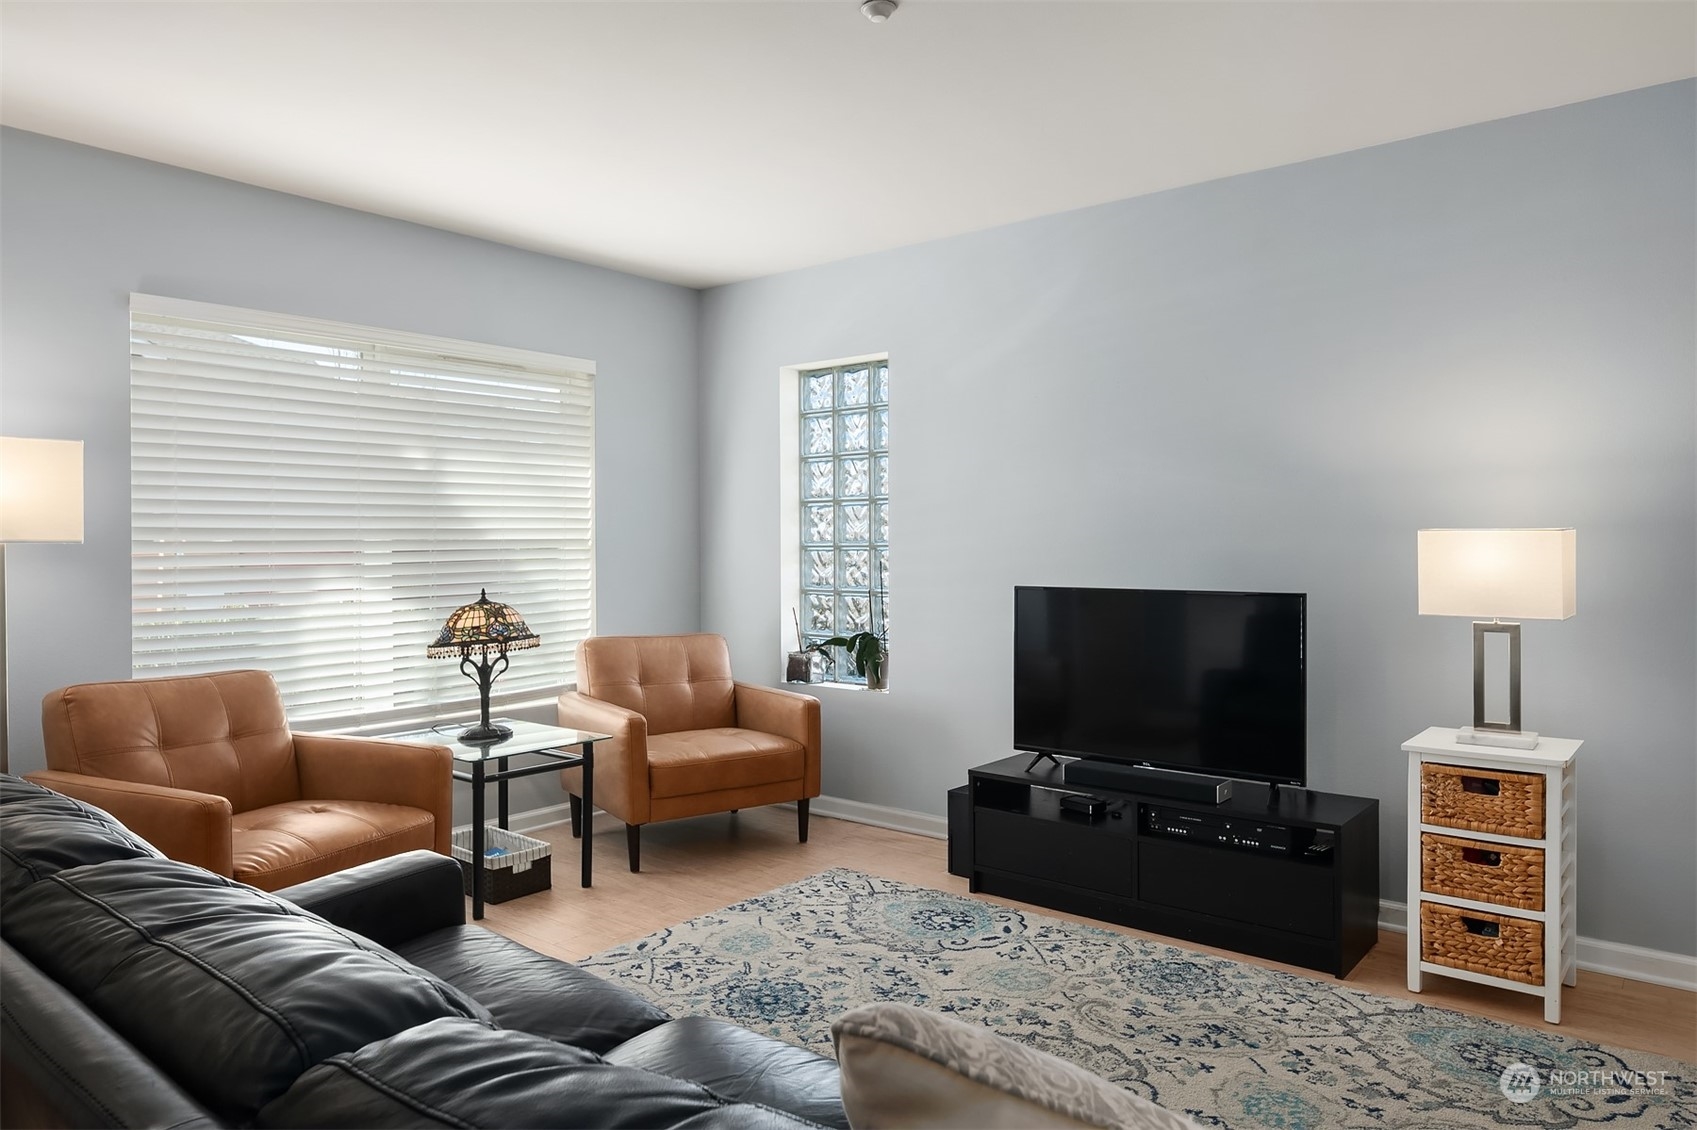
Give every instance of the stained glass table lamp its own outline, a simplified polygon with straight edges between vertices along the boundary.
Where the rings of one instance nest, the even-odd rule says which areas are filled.
[[[490,694],[492,682],[509,666],[507,652],[537,647],[541,642],[512,607],[488,599],[486,590],[482,590],[479,600],[460,608],[449,616],[438,636],[427,650],[427,656],[433,658],[460,658],[460,670],[478,685],[481,712],[480,724],[462,733],[459,740],[468,744],[499,741],[512,735],[509,727],[490,723]]]

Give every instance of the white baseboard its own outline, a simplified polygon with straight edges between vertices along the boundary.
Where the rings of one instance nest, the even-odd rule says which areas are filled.
[[[947,839],[947,822],[945,818],[860,802],[820,796],[810,804],[810,815],[836,818],[937,839]],[[570,823],[570,804],[563,803],[512,813],[509,822],[512,831],[524,833]],[[606,811],[597,809],[595,816],[597,832],[622,827],[622,823]],[[775,808],[794,809],[794,802],[771,805]],[[456,826],[456,831],[469,829],[470,823]]]
[[[1581,969],[1697,992],[1697,958],[1620,943],[1580,937],[1577,941],[1577,963]]]
[[[1691,991],[1697,991],[1697,958],[1648,948],[1580,936],[1576,939],[1577,961],[1579,969]],[[1382,899],[1380,905],[1379,926],[1382,930],[1407,934],[1407,906],[1402,903]]]
[[[884,806],[822,795],[811,800],[810,814],[839,819],[918,835],[936,839],[947,839],[948,827],[947,818]]]
[[[510,830],[521,834],[570,823],[570,804],[563,803],[511,813],[509,821]],[[599,832],[623,826],[612,814],[598,809],[595,814],[594,830]],[[455,831],[462,831],[471,828],[470,822],[455,826]],[[493,822],[495,817],[490,816],[488,821]]]
[[[1580,936],[1577,940],[1577,960],[1580,969],[1691,991],[1697,991],[1697,957]],[[947,839],[947,818],[830,796],[819,796],[812,801],[810,811],[813,815],[835,818],[937,839]],[[510,821],[514,831],[528,832],[569,822],[569,806],[562,804],[515,813]],[[1379,929],[1406,934],[1407,905],[1399,902],[1380,900]],[[615,827],[619,823],[606,812],[596,812],[597,830],[604,821]]]

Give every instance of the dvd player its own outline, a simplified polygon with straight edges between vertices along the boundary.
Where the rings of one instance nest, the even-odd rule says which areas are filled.
[[[1211,813],[1144,805],[1142,809],[1143,829],[1146,833],[1279,854],[1288,854],[1292,849],[1292,828],[1286,825],[1270,824]]]

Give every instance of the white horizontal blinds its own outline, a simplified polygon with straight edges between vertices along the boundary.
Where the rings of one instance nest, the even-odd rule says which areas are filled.
[[[137,677],[258,666],[276,674],[292,719],[337,726],[426,714],[474,702],[475,690],[452,660],[428,659],[424,651],[449,614],[487,589],[491,599],[512,605],[542,638],[541,648],[518,655],[496,686],[498,700],[511,700],[574,682],[575,645],[593,625],[593,365],[573,359],[278,315],[135,295],[131,304],[133,665]]]

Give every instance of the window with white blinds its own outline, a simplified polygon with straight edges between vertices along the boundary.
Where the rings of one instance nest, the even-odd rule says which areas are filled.
[[[449,614],[487,589],[489,598],[513,606],[542,640],[540,649],[517,654],[496,687],[497,704],[556,690],[575,681],[575,647],[593,628],[593,364],[583,360],[255,311],[132,294],[131,363],[133,668],[138,677],[256,667],[274,673],[293,721],[333,728],[437,715],[475,704],[475,689],[453,660],[427,659],[425,650]]]

